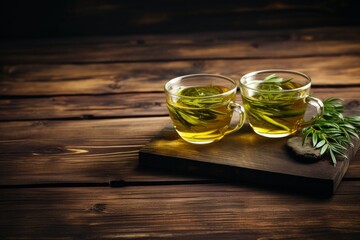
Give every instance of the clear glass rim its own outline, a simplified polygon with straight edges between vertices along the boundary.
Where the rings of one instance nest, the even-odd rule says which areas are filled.
[[[279,93],[279,91],[273,90],[262,90],[255,88],[250,87],[243,83],[243,80],[256,75],[259,74],[267,73],[271,74],[275,73],[285,73],[297,75],[301,76],[308,81],[307,82],[306,84],[300,87],[292,89],[288,89],[282,90],[280,91],[285,93],[292,92],[296,92],[301,91],[307,89],[311,86],[311,80],[310,76],[304,73],[292,70],[280,69],[267,69],[265,70],[261,70],[248,73],[241,77],[239,83],[240,81],[240,87],[244,87],[244,88],[259,92],[274,93]]]
[[[164,88],[166,93],[169,95],[177,97],[192,99],[204,99],[218,97],[225,96],[234,92],[236,92],[238,85],[237,87],[237,82],[229,77],[223,75],[217,74],[203,74],[199,73],[201,74],[191,74],[177,77],[170,80],[165,84]],[[232,83],[233,85],[234,86],[227,91],[219,94],[215,94],[210,96],[198,96],[200,97],[185,96],[171,92],[169,88],[174,83],[187,78],[196,78],[199,77],[204,77],[221,78],[226,80]]]

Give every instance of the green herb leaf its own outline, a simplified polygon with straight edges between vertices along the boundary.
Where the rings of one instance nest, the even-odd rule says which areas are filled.
[[[323,146],[326,142],[325,140],[322,140],[316,144],[315,148],[319,148]]]
[[[324,105],[324,112],[323,116],[310,126],[302,130],[304,141],[310,136],[313,148],[320,148],[320,155],[328,154],[334,166],[337,164],[337,157],[348,158],[346,154],[347,147],[352,146],[351,137],[360,138],[360,116],[343,116],[344,107],[341,99],[333,98],[328,98],[323,101]]]
[[[266,77],[265,77],[264,81],[269,81],[274,78],[277,78],[276,74],[272,74],[270,75]]]
[[[321,156],[322,155],[325,153],[329,146],[328,144],[324,144],[321,149],[320,152]]]
[[[316,132],[314,132],[312,136],[312,139],[313,147],[315,147],[317,143],[318,136]]]
[[[330,148],[329,150],[330,156],[334,166],[336,166],[337,162],[336,158],[332,150]]]

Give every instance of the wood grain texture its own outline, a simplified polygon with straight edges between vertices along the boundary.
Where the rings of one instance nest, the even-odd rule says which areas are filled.
[[[129,93],[127,94],[95,95],[87,96],[63,96],[39,98],[32,98],[30,102],[28,98],[16,98],[0,99],[0,120],[24,120],[28,119],[32,120],[51,119],[85,119],[102,118],[125,117],[157,116],[168,115],[164,93]]]
[[[359,27],[344,26],[336,28],[318,28],[258,31],[248,31],[182,34],[146,35],[141,35],[114,37],[67,38],[61,39],[0,41],[0,64],[24,64],[73,63],[107,63],[130,61],[156,61],[175,60],[234,59],[273,58],[319,56],[331,56],[335,57],[347,54],[352,55],[359,55],[360,51],[359,38],[360,40]]]
[[[335,239],[356,239],[360,237],[360,221],[358,215],[360,208],[358,201],[354,196],[359,195],[360,182],[345,181],[340,185],[338,193],[330,199],[316,199],[298,195],[283,194],[266,190],[256,190],[243,186],[235,186],[228,184],[186,185],[168,186],[128,187],[119,189],[103,188],[51,188],[29,189],[3,189],[0,193],[1,200],[0,205],[0,238],[5,239],[138,239],[286,239],[290,238],[315,239],[326,239],[330,236]]]
[[[360,75],[360,56],[339,56],[337,57],[314,57],[279,59],[226,60],[183,61],[163,62],[97,64],[77,65],[12,65],[3,67],[0,76],[0,95],[5,96],[40,96],[86,94],[99,94],[145,92],[162,92],[164,84],[169,80],[178,76],[195,73],[215,73],[225,75],[237,80],[243,75],[251,71],[276,68],[285,69],[291,69],[307,73],[311,76],[314,86],[352,85],[359,86],[360,82],[355,76]]]
[[[164,180],[170,175],[169,179],[177,180],[176,176],[172,179],[171,174],[163,174],[164,178],[156,173],[137,171],[139,149],[159,131],[170,122],[169,117],[159,117],[157,118],[131,118],[111,120],[76,121],[45,121],[11,122],[0,123],[0,165],[0,185],[15,184],[24,184],[86,182],[106,182],[116,179],[137,179],[144,180],[148,179],[155,180]]]
[[[254,186],[243,182],[234,183],[165,171],[142,170],[138,168],[139,150],[164,127],[171,124],[164,103],[163,86],[166,81],[180,75],[203,72],[225,74],[237,80],[244,74],[254,70],[270,68],[286,68],[306,72],[313,78],[313,94],[321,98],[332,96],[344,98],[348,113],[359,114],[360,88],[360,29],[356,5],[352,0],[340,1],[241,1],[191,1],[173,0],[170,5],[166,0],[147,1],[79,0],[21,2],[6,0],[0,3],[1,36],[0,45],[0,239],[232,239],[360,239],[359,199],[360,193],[360,150],[352,162],[335,195],[327,200]]]
[[[353,140],[353,145],[348,147],[346,154],[347,158],[338,162],[336,168],[330,163],[330,159],[322,157],[319,161],[308,164],[300,161],[290,153],[286,147],[287,138],[271,139],[262,137],[254,133],[250,125],[245,124],[239,131],[223,138],[221,141],[206,145],[201,145],[191,144],[183,141],[172,126],[166,127],[139,151],[139,161],[140,167],[147,169],[161,169],[169,171],[190,173],[196,176],[203,176],[255,184],[264,187],[285,189],[289,191],[302,192],[313,195],[330,196],[336,193],[337,188],[346,172],[350,163],[354,158],[359,148],[360,142],[358,138]]]
[[[145,181],[172,180],[176,181],[196,179],[193,175],[188,177],[180,174],[174,174],[170,172],[142,171],[138,170],[138,151],[164,127],[171,123],[169,117],[148,117],[146,118],[130,118],[107,120],[67,121],[36,121],[4,122],[0,123],[0,165],[0,185],[21,184],[61,183],[82,182],[106,182],[116,179],[121,179],[135,181]],[[348,174],[344,178],[360,178],[360,156],[359,152],[350,165]]]
[[[158,0],[150,2],[139,0],[125,0],[121,1],[105,0],[101,1],[91,0],[86,2],[79,0],[67,0],[52,3],[42,0],[38,0],[31,4],[26,2],[22,3],[21,7],[12,1],[6,0],[1,2],[3,9],[0,20],[7,23],[2,25],[3,30],[0,35],[3,38],[14,38],[76,36],[111,35],[142,33],[152,33],[185,32],[235,30],[252,29],[266,29],[295,28],[319,26],[333,26],[354,25],[359,23],[351,0],[335,1],[330,2],[321,0],[311,1],[271,1],[267,0],[255,1],[234,1],[230,0],[220,1],[209,1],[205,3],[201,0],[186,1],[176,0],[170,4],[165,0]]]
[[[169,115],[166,106],[165,96],[163,92],[155,93],[142,93],[137,93],[76,96],[62,96],[35,98],[31,98],[31,102],[28,98],[6,98],[0,99],[0,120],[33,120],[56,119],[87,119],[113,117],[128,117],[151,116],[160,116]],[[353,87],[331,88],[312,88],[312,94],[321,99],[332,97],[340,98],[344,99],[344,104],[348,114],[360,114],[360,87]],[[242,102],[240,97],[238,97],[238,103]],[[140,87],[139,91],[144,90]]]

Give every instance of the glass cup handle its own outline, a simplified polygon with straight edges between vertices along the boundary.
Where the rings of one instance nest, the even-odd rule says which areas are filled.
[[[230,129],[225,132],[225,135],[232,133],[240,129],[243,125],[245,121],[245,111],[243,107],[239,104],[232,102],[229,104],[229,108],[231,109],[238,114],[239,118],[238,122],[234,128]]]
[[[320,99],[313,97],[309,96],[305,98],[305,102],[316,108],[317,114],[312,117],[309,121],[306,121],[301,123],[301,127],[306,127],[310,125],[322,117],[324,111],[324,107],[323,103]]]

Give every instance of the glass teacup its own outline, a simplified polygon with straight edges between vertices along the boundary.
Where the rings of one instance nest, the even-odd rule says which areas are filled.
[[[323,115],[323,104],[320,100],[308,95],[310,94],[311,80],[309,76],[303,73],[287,70],[263,70],[246,74],[240,80],[240,87],[243,103],[249,123],[256,133],[265,137],[276,138],[288,136],[295,133],[302,128],[309,125]],[[304,116],[308,105],[316,108],[316,114],[308,121],[304,120]]]
[[[175,78],[166,83],[165,88],[166,97],[168,110],[174,126],[181,138],[188,142],[196,144],[205,144],[217,141],[221,139],[228,134],[236,131],[241,128],[245,120],[245,115],[243,107],[235,102],[236,100],[237,85],[235,81],[230,78],[221,75],[209,74],[193,74]],[[237,123],[235,127],[230,126],[234,111],[238,116]]]

